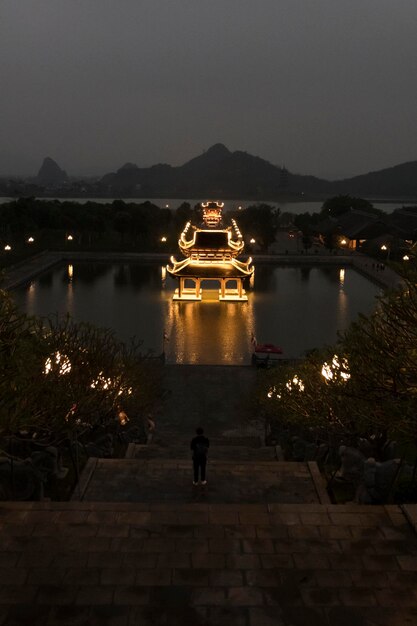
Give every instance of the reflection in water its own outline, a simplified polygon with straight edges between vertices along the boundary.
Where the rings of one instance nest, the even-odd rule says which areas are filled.
[[[69,281],[71,282],[73,278],[73,266],[72,264],[68,264],[67,272]]]
[[[320,267],[258,266],[256,272],[256,290],[248,292],[248,303],[218,302],[218,290],[206,291],[201,302],[174,302],[171,298],[177,283],[168,276],[162,284],[163,273],[160,265],[74,263],[71,281],[69,267],[55,269],[38,278],[27,287],[18,288],[13,292],[17,303],[28,313],[47,316],[69,312],[78,320],[94,323],[100,326],[113,328],[121,339],[126,340],[133,336],[143,340],[143,351],[153,350],[156,355],[162,351],[164,328],[169,339],[165,344],[167,361],[173,363],[250,364],[251,350],[250,337],[253,332],[260,343],[273,343],[282,347],[285,356],[289,358],[302,355],[306,350],[335,342],[338,330],[344,330],[359,312],[369,313],[379,289],[353,270],[334,267],[327,271]]]

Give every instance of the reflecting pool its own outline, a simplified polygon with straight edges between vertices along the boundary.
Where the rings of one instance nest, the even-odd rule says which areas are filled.
[[[78,321],[85,321],[114,329],[118,337],[125,340],[135,336],[143,341],[143,350],[160,354],[164,348],[168,363],[207,364],[249,364],[252,351],[251,340],[252,332],[260,343],[273,343],[282,347],[285,356],[289,358],[300,357],[307,350],[335,342],[338,330],[344,330],[360,313],[369,313],[375,305],[375,297],[381,289],[349,267],[324,266],[282,266],[260,265],[256,267],[253,289],[247,289],[248,303],[218,302],[218,291],[203,289],[203,302],[172,302],[172,295],[177,283],[158,264],[74,262],[51,270],[13,292],[17,303],[26,313],[44,316],[69,313]]]

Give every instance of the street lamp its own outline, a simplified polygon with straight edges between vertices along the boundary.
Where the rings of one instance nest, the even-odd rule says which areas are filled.
[[[256,240],[252,237],[250,240],[250,244],[255,244],[256,242]]]
[[[410,257],[408,255],[404,255],[402,258],[403,261],[409,261]]]
[[[11,247],[9,244],[7,244],[4,246],[4,250],[7,251],[11,251],[12,248]]]
[[[380,249],[384,252],[388,252],[387,253],[386,259],[388,263],[389,260],[390,254],[390,247],[385,244],[383,244]]]
[[[342,239],[340,243],[342,244],[340,245],[344,245],[343,246],[347,244],[347,243],[346,239]]]
[[[166,236],[162,236],[161,238],[161,242],[164,243],[167,241],[167,237]]]
[[[33,237],[30,237],[27,239],[27,243],[32,243],[34,242],[34,238]]]
[[[70,233],[67,237],[67,241],[72,241],[73,239],[73,237]]]

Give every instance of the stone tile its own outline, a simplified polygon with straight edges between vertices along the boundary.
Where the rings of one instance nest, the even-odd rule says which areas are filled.
[[[64,524],[63,523],[55,525],[55,533],[58,532],[60,536],[81,537],[93,537],[98,534],[99,526],[95,524],[82,523],[78,523]]]
[[[221,538],[225,536],[224,528],[220,523],[215,525],[203,525],[196,528],[194,533],[196,537],[211,538]]]
[[[0,606],[0,624],[7,626],[43,626],[49,622],[51,611],[51,607],[40,606],[36,606],[32,604],[21,604],[19,605]]]
[[[250,569],[257,569],[261,567],[261,564],[259,556],[254,554],[233,554],[227,556],[227,568],[232,569],[237,569],[241,570]],[[221,569],[222,565],[216,568]]]
[[[243,551],[246,553],[255,553],[259,554],[266,553],[274,553],[274,545],[272,539],[248,539],[243,541]]]
[[[326,619],[325,609],[318,607],[301,607],[288,605],[283,607],[282,608],[282,616],[286,626],[327,626]],[[356,626],[354,623],[349,626]]]
[[[320,538],[320,532],[318,526],[291,525],[288,530],[290,538],[299,539],[303,539]]]
[[[352,587],[348,589],[341,589],[339,593],[342,603],[347,606],[371,606],[377,604],[376,600],[375,595],[372,590],[367,588],[362,588]]]
[[[39,587],[36,600],[38,604],[51,605],[49,606],[58,605],[69,605],[74,604],[77,591],[77,586],[73,585],[67,585],[64,584],[60,585],[42,585]]]
[[[242,543],[239,539],[229,538],[210,538],[209,541],[209,549],[210,553],[222,553],[226,554],[235,553],[242,553]]]
[[[98,527],[97,535],[105,537],[124,537],[133,536],[130,530],[130,526],[126,524],[105,524]]]
[[[246,584],[249,586],[260,587],[274,587],[282,585],[282,581],[281,570],[277,568],[272,568],[268,569],[249,570],[245,571]]]
[[[296,567],[302,569],[312,569],[316,570],[325,569],[329,569],[329,557],[321,554],[293,554],[293,557]]]
[[[329,626],[381,626],[381,622],[374,622],[372,621],[368,622],[364,613],[363,609],[361,609],[345,606],[341,607],[332,607],[327,610],[327,617]]]
[[[364,566],[362,560],[362,559],[359,555],[339,554],[331,554],[327,556],[331,568],[335,570],[362,570]]]
[[[374,594],[379,605],[383,607],[404,607],[408,606],[415,607],[417,606],[417,599],[410,589],[406,590],[398,589],[393,590],[391,589],[375,589]]]
[[[191,554],[192,566],[193,568],[202,569],[225,569],[225,555],[221,554],[205,554]]]
[[[276,524],[269,526],[256,526],[256,531],[257,537],[261,539],[268,538],[275,538],[284,539],[288,538],[288,526],[283,524]]]
[[[118,553],[110,552],[95,552],[88,554],[88,568],[105,568],[112,567],[117,568],[121,566],[122,562],[122,554]]]
[[[182,608],[185,606],[190,605],[193,595],[193,588],[184,586],[172,586],[168,587],[154,587],[149,589],[150,595],[149,601],[151,605],[166,607],[178,607]]]
[[[354,587],[364,587],[374,589],[386,588],[390,587],[390,580],[387,572],[375,570],[354,570],[350,572]]]
[[[394,556],[376,555],[366,555],[362,557],[365,569],[370,570],[394,570],[398,569],[398,563]],[[399,562],[402,557],[398,557]],[[413,560],[417,561],[417,557]]]
[[[19,552],[11,552],[7,551],[9,552],[0,552],[0,567],[11,567],[16,566],[19,559],[20,559],[21,553]]]
[[[351,572],[343,570],[336,572],[332,570],[318,570],[314,572],[315,579],[318,586],[328,588],[334,587],[338,588],[343,587],[348,587],[352,586],[352,577],[355,572]]]
[[[50,568],[36,568],[28,570],[27,583],[31,585],[60,585],[63,583],[64,577],[67,571],[65,567],[60,568],[52,567]]]
[[[319,529],[320,536],[326,539],[341,539],[352,540],[352,535],[350,529],[351,528],[347,526],[337,525],[338,526],[332,525],[327,526],[320,526]]]
[[[100,569],[91,567],[89,568],[68,568],[62,582],[65,585],[71,585],[86,586],[98,585],[100,581]]]
[[[127,552],[122,555],[122,560],[116,561],[115,567],[119,567],[121,565],[124,567],[135,567],[141,569],[156,568],[158,560],[158,555],[154,554],[143,553],[137,552]],[[112,567],[110,560],[106,565],[103,565],[103,567]]]
[[[322,587],[318,588],[308,588],[300,589],[301,594],[304,602],[306,606],[336,606],[341,604],[338,594],[337,590],[333,588],[327,588]]]
[[[190,554],[182,553],[163,553],[158,555],[157,567],[162,569],[171,568],[178,568],[185,569],[191,567],[191,558]],[[193,564],[194,562],[194,558],[198,559],[199,557],[206,558],[211,555],[202,554],[200,555],[193,555]],[[203,564],[201,567],[205,567]]]
[[[243,539],[256,538],[256,526],[247,524],[245,525],[242,524],[238,525],[224,526],[224,531],[225,537],[236,538],[236,539],[241,538]]]
[[[286,623],[283,621],[279,611],[275,608],[267,607],[260,608],[249,608],[249,622],[250,626],[286,626]],[[305,621],[305,625],[309,624]]]
[[[150,512],[146,511],[130,511],[128,512],[120,512],[117,514],[116,523],[124,525],[138,525],[136,526],[151,524],[151,516]]]
[[[326,512],[312,512],[306,513],[300,512],[300,519],[302,524],[306,525],[323,526],[327,526],[331,524],[329,516]]]
[[[209,606],[223,605],[225,604],[226,598],[225,589],[218,587],[202,587],[197,589],[193,593],[192,599],[191,601],[193,605],[201,605],[211,607]]]
[[[207,539],[203,538],[192,538],[186,537],[184,538],[175,540],[175,551],[179,552],[196,553],[207,553],[209,550],[209,543]]]
[[[91,586],[80,587],[77,593],[75,603],[78,605],[94,606],[99,605],[107,605],[112,604],[116,587],[109,585],[99,585]]]
[[[403,556],[398,556],[397,559],[399,565],[402,570],[415,572],[416,570],[417,572],[417,560],[416,556],[412,555],[401,555]],[[395,569],[395,567],[393,567],[389,569]]]
[[[137,568],[130,566],[132,567],[122,567],[104,568],[100,570],[100,582],[104,585],[132,585],[135,583],[138,572]],[[150,571],[148,570],[140,570],[141,571]]]
[[[208,609],[208,620],[199,622],[198,621],[192,622],[187,622],[187,624],[192,624],[196,626],[247,626],[247,609],[244,607],[233,607],[229,606],[227,607],[213,607]]]
[[[24,584],[28,576],[28,570],[25,568],[0,568],[0,585],[20,585]]]
[[[209,570],[209,581],[210,586],[229,587],[239,587],[244,584],[243,575],[241,571],[237,570]]]
[[[150,587],[157,586],[169,586],[172,582],[172,578],[171,569],[158,569],[151,569],[137,570],[136,574],[135,583],[137,585],[141,585]]]
[[[173,577],[172,584],[175,585],[198,586],[203,587],[207,587],[209,584],[209,572],[212,570],[204,569],[200,569],[195,568],[191,569],[173,569]],[[220,587],[222,583],[218,583]]]
[[[258,588],[252,587],[233,587],[227,589],[227,603],[233,606],[262,606],[264,603],[264,598],[262,590]]]
[[[34,552],[26,551],[21,553],[18,563],[18,567],[25,568],[45,568],[52,565],[54,557],[53,553],[43,552]]]
[[[122,585],[114,587],[114,597],[113,601],[116,606],[128,605],[132,606],[137,605],[144,605],[148,604],[149,600],[149,588],[135,585]]]
[[[90,608],[89,617],[89,622],[87,622],[85,626],[126,626],[129,622],[129,618],[131,611],[130,607],[109,605],[99,605]]]
[[[294,562],[292,554],[263,554],[260,556],[261,560],[262,567],[266,569],[275,568],[283,569],[290,568],[294,568]]]
[[[343,552],[347,554],[369,555],[373,555],[376,553],[375,550],[374,543],[368,539],[358,539],[356,540],[340,540],[340,544]]]

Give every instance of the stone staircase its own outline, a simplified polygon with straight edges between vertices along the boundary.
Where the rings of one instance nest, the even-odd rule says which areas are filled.
[[[130,444],[126,459],[90,459],[82,477],[80,489],[75,492],[73,499],[88,501],[141,502],[159,501],[181,503],[199,502],[216,503],[304,503],[330,502],[320,481],[320,475],[315,463],[297,463],[278,461],[276,448],[263,446],[259,437],[249,436],[211,438],[207,470],[208,487],[193,487],[192,482],[192,465],[189,441],[176,443],[170,446]]]

